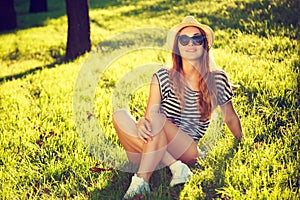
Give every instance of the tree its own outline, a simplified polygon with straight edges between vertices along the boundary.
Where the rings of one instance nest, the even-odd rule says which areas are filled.
[[[81,55],[82,55],[86,52],[91,50],[90,31],[89,7],[88,1],[89,0],[66,0],[66,8],[68,19],[68,32],[67,43],[66,54],[65,58],[68,60],[70,59],[74,59]]]
[[[30,4],[29,11],[31,13],[46,12],[48,11],[47,0],[30,0]]]
[[[0,3],[0,31],[7,30],[9,30],[17,28],[17,19],[16,12],[14,6],[14,0],[1,0]]]

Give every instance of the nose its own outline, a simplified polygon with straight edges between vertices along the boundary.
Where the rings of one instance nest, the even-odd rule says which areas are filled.
[[[191,38],[188,43],[188,46],[193,46],[194,44],[193,45],[193,40]]]

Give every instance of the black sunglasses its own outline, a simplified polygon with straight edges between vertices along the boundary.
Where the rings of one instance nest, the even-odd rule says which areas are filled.
[[[201,35],[197,35],[197,36],[190,37],[186,35],[180,35],[182,36],[178,36],[178,40],[182,46],[185,46],[189,44],[190,40],[192,40],[193,45],[199,46],[202,45],[205,39],[205,36]]]

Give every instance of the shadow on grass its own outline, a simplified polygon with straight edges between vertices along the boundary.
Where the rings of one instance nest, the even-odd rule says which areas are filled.
[[[263,36],[267,36],[272,29],[276,30],[276,26],[281,26],[291,30],[293,33],[288,35],[294,39],[299,37],[300,32],[298,31],[299,23],[299,19],[296,14],[300,12],[299,5],[294,1],[284,0],[286,1],[276,1],[265,0],[258,2],[258,1],[247,3],[240,1],[235,2],[236,7],[232,6],[229,4],[219,9],[212,13],[208,14],[201,12],[194,13],[184,9],[185,8],[184,3],[168,1],[159,2],[159,4],[146,5],[137,7],[129,12],[125,11],[122,15],[127,16],[138,15],[142,14],[145,17],[150,18],[156,16],[165,15],[166,11],[176,13],[184,13],[187,15],[193,15],[201,21],[209,21],[208,25],[212,26],[215,29],[225,29],[229,28],[236,29],[246,32],[253,33]],[[64,3],[57,5],[57,2],[53,0],[48,0],[49,7],[49,11],[44,13],[31,14],[27,12],[29,4],[28,1],[22,0],[16,2],[16,9],[18,14],[18,18],[21,20],[19,29],[23,29],[38,26],[42,26],[46,20],[53,18],[57,18],[65,15],[65,7]],[[99,2],[99,1],[92,0],[90,3],[90,8],[107,8],[111,6],[122,6],[135,4],[136,0],[134,2],[123,0],[111,1],[107,0]],[[45,66],[46,67],[39,66],[22,73],[0,78],[0,84],[6,80],[11,80],[24,77],[29,74],[43,69],[44,68],[52,68],[63,61],[56,61],[52,63]],[[91,19],[91,23],[95,23],[99,26],[103,26],[95,20]],[[193,4],[196,1],[191,0],[185,2]],[[265,26],[262,22],[259,26],[257,24],[262,21],[267,22]],[[0,32],[1,35],[9,32]],[[177,10],[173,7],[177,5]],[[11,31],[16,32],[17,30]]]
[[[212,199],[225,198],[216,191],[222,188],[225,184],[225,174],[228,163],[227,161],[232,159],[236,151],[237,151],[241,148],[240,143],[234,142],[229,148],[229,150],[211,159],[208,158],[207,162],[209,166],[213,168],[214,178],[196,184],[192,183],[194,190],[201,190],[198,192],[204,194],[205,197],[202,196],[198,197],[194,197],[188,196],[188,191],[181,195],[181,193],[184,189],[184,185],[179,185],[174,187],[170,187],[169,185],[172,175],[169,169],[165,168],[155,171],[150,179],[150,183],[151,193],[145,196],[142,195],[138,195],[131,199],[144,199],[148,200],[159,199],[173,200],[182,199],[189,199],[193,198],[198,199],[205,199],[209,200]],[[111,179],[109,184],[102,189],[95,189],[89,193],[89,200],[106,199],[122,199],[125,193],[128,188],[133,174],[128,172],[114,171]],[[193,170],[200,171],[200,175],[206,172],[201,165],[198,163],[190,167]]]
[[[209,165],[213,170],[213,179],[205,180],[201,183],[202,190],[205,194],[205,198],[206,200],[217,199],[230,199],[229,197],[225,197],[220,194],[217,190],[220,190],[225,184],[225,177],[226,177],[225,173],[228,166],[228,161],[232,159],[234,157],[235,153],[241,149],[243,144],[236,140],[235,140],[230,147],[228,147],[229,150],[223,152],[212,158],[211,159],[207,158],[206,165]],[[201,173],[205,173],[205,170],[201,171],[202,166],[200,164],[196,164],[199,165],[195,167],[201,168],[200,169]]]
[[[154,172],[150,180],[151,193],[145,196],[141,195],[137,195],[131,199],[145,199],[149,200],[158,199],[167,199],[172,200],[179,199],[180,192],[183,188],[183,185],[180,185],[172,187],[169,186],[169,182],[171,179],[171,173],[167,168],[163,168]],[[102,189],[96,189],[89,193],[89,200],[107,199],[109,200],[122,199],[131,182],[132,173],[117,171],[115,171],[109,185]]]
[[[275,0],[277,1],[266,0],[261,1],[256,1],[250,2],[236,1],[234,6],[229,4],[209,15],[201,13],[192,13],[200,19],[203,18],[207,18],[208,20],[215,29],[225,29],[229,28],[239,30],[245,33],[254,34],[264,37],[266,37],[271,34],[277,35],[278,29],[282,29],[284,33],[285,32],[284,28],[289,30],[295,34],[291,36],[289,32],[285,33],[287,37],[291,37],[291,39],[296,39],[297,33],[296,28],[297,30],[300,24],[297,15],[300,11],[299,4],[294,1],[285,0],[283,1]],[[271,32],[275,30],[277,32]]]
[[[122,199],[126,189],[125,187],[130,184],[129,183],[129,182],[131,175],[130,173],[127,173],[119,171],[112,171],[113,174],[108,185],[102,189],[96,189],[90,192],[89,195],[89,200],[108,199],[108,200],[113,199]]]
[[[267,124],[268,135],[263,132],[258,133],[255,137],[254,142],[259,142],[270,143],[274,142],[279,138],[283,139],[286,133],[281,129],[288,125],[297,123],[299,120],[299,115],[300,97],[300,82],[299,84],[300,76],[297,69],[293,69],[296,71],[292,72],[297,74],[297,86],[293,88],[286,88],[275,94],[270,90],[261,86],[260,88],[256,88],[259,86],[245,85],[239,82],[240,88],[236,94],[241,95],[247,97],[249,110],[254,110],[257,116],[259,116],[263,123],[263,124]],[[295,61],[295,67],[299,68],[299,64],[298,61]],[[251,114],[245,112],[245,116]],[[266,109],[269,112],[265,112]],[[278,113],[282,113],[279,116]],[[263,93],[260,91],[264,91]]]
[[[67,61],[63,59],[58,59],[52,63],[49,64],[44,66],[39,66],[28,70],[21,73],[16,74],[3,77],[0,77],[0,84],[1,84],[7,81],[11,81],[15,79],[20,79],[25,77],[30,74],[33,74],[46,68],[47,69],[54,68],[58,65],[69,62],[71,62],[71,60]]]
[[[121,14],[124,16],[132,16],[141,15],[145,18],[157,17],[171,13],[178,15],[193,15],[201,22],[207,24],[215,30],[232,28],[231,29],[239,30],[245,33],[256,34],[266,38],[269,34],[277,35],[278,30],[286,36],[292,39],[299,39],[300,35],[298,30],[300,25],[298,14],[300,11],[300,5],[298,1],[283,0],[267,0],[247,2],[241,1],[235,1],[225,4],[217,9],[213,12],[209,13],[199,11],[199,10],[191,12],[187,6],[190,4],[200,5],[199,1],[190,0],[182,2],[168,1],[164,1],[150,5],[143,5],[129,11],[125,11]],[[211,7],[218,3],[214,2],[211,2]]]
[[[170,13],[181,15],[193,15],[203,23],[208,23],[214,29],[226,29],[228,28],[237,29],[247,33],[254,33],[263,36],[270,34],[268,32],[275,27],[284,27],[296,33],[290,37],[294,39],[299,38],[299,33],[295,29],[299,30],[300,23],[298,15],[300,11],[300,5],[298,1],[284,0],[266,0],[249,2],[237,1],[232,2],[225,5],[213,12],[208,14],[200,11],[192,12],[186,6],[190,4],[195,4],[199,1],[192,0],[180,1],[168,1],[155,2],[152,4],[145,4],[142,6],[137,6],[129,11],[125,11],[121,14],[124,16],[135,16],[142,15],[142,17],[147,18],[156,17]],[[26,0],[20,0],[15,3],[17,14],[19,29],[24,29],[32,27],[43,26],[45,21],[54,18],[58,18],[66,15],[65,1],[58,4],[56,0],[48,0],[48,12],[31,14],[28,10],[29,8],[29,2]],[[100,1],[90,0],[89,5],[90,10],[99,8],[103,9],[107,9],[110,7],[116,7],[133,5],[137,5],[138,0],[131,1],[125,0],[118,0],[114,1],[106,0]],[[91,22],[95,23],[95,19],[91,19]],[[4,34],[8,32],[0,32],[0,34]],[[256,23],[260,23],[259,27]]]
[[[174,200],[179,199],[189,199],[193,198],[198,199],[205,199],[209,200],[211,199],[224,198],[218,192],[225,184],[226,170],[228,166],[228,161],[232,159],[237,151],[242,148],[241,143],[235,140],[232,144],[228,146],[228,151],[224,151],[204,160],[204,163],[198,162],[194,165],[190,166],[191,170],[195,172],[195,176],[191,181],[190,185],[185,190],[183,185],[179,185],[174,187],[170,187],[169,184],[172,177],[170,170],[166,167],[155,171],[151,177],[150,182],[151,193],[145,196],[141,195],[137,195],[132,199],[145,199],[149,200],[158,199]],[[130,184],[133,173],[131,173],[120,171],[114,171],[108,183],[103,189],[95,189],[88,194],[90,200],[103,199],[122,199]],[[205,169],[208,165],[213,171],[213,178],[207,179],[203,177],[207,177]],[[197,171],[201,173],[198,176],[202,177],[198,183]],[[188,194],[190,192],[202,196],[192,196]]]
[[[60,1],[58,4],[57,0],[47,0],[48,10],[47,12],[31,13],[29,12],[30,2],[31,1],[25,0],[17,0],[14,4],[17,16],[17,28],[12,30],[2,31],[1,30],[0,35],[5,34],[11,33],[15,33],[20,30],[28,29],[34,27],[38,27],[45,26],[45,22],[50,19],[57,19],[63,16],[66,16],[66,8],[65,1]],[[134,2],[123,0],[117,0],[113,1],[109,0],[100,0],[102,1],[94,0],[89,0],[89,6],[90,10],[93,9],[99,8],[103,9],[108,8],[112,6],[123,6],[127,5],[134,4]]]

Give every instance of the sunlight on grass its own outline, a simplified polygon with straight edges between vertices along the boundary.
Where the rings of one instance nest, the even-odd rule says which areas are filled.
[[[100,51],[99,43],[106,42],[112,45],[110,39],[132,30],[150,28],[167,29],[181,21],[185,15],[194,15],[199,21],[210,25],[215,31],[214,57],[219,67],[225,70],[235,88],[233,102],[240,117],[245,137],[243,142],[237,143],[230,132],[224,125],[219,110],[206,136],[200,142],[199,147],[210,146],[205,159],[200,159],[192,169],[195,175],[183,188],[169,188],[170,173],[165,169],[155,170],[151,184],[153,192],[146,198],[157,199],[299,199],[299,192],[299,120],[299,23],[294,16],[298,13],[292,1],[182,1],[126,1],[112,1],[91,1],[90,17],[91,21],[91,39],[95,52]],[[131,174],[115,169],[125,163],[127,159],[114,131],[111,119],[114,106],[113,97],[117,91],[125,92],[124,102],[117,102],[128,107],[136,119],[143,115],[148,96],[149,87],[145,83],[150,80],[154,69],[150,63],[155,63],[159,66],[170,65],[170,52],[151,49],[135,50],[121,56],[112,62],[102,74],[96,65],[91,73],[96,82],[92,99],[95,108],[82,116],[81,124],[90,123],[86,130],[86,136],[96,130],[92,125],[96,124],[102,127],[104,134],[98,137],[86,137],[87,140],[93,140],[94,150],[88,146],[79,134],[78,121],[74,121],[74,90],[82,68],[90,56],[87,54],[71,62],[61,64],[57,62],[64,56],[67,36],[67,19],[64,6],[53,0],[49,0],[49,13],[28,14],[28,1],[16,1],[16,8],[19,17],[20,29],[0,34],[0,81],[0,199],[120,199],[129,185]],[[148,74],[141,78],[135,77],[131,84],[125,78],[150,65]],[[146,42],[153,39],[160,41],[161,35],[141,33]],[[141,41],[141,38],[133,37],[126,41],[120,36],[123,45]],[[132,91],[134,84],[140,85]],[[114,164],[113,159],[121,161]],[[93,172],[94,167],[100,172]]]

